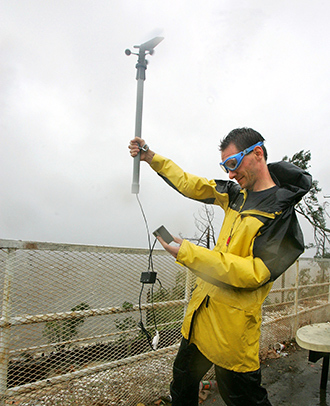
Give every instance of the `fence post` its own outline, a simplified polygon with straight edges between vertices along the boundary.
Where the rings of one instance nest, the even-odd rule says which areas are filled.
[[[3,287],[2,310],[2,317],[1,317],[3,324],[1,328],[0,335],[0,405],[3,406],[5,405],[6,392],[7,388],[7,380],[9,359],[10,339],[10,318],[11,296],[11,291],[13,275],[13,268],[16,251],[15,249],[9,248],[7,251],[8,255],[5,261],[4,278]]]
[[[185,316],[190,298],[191,292],[191,288],[192,272],[188,270],[186,270],[186,278],[185,295],[185,300],[186,302],[184,306],[184,315],[182,316]]]
[[[296,260],[296,272],[295,291],[294,310],[295,317],[294,318],[294,337],[298,328],[298,308],[299,290],[299,271],[300,267],[299,264],[299,260],[300,259]]]
[[[284,290],[286,286],[286,279],[285,277],[286,273],[284,272],[281,276],[281,287],[283,290],[281,294],[281,303],[284,303],[285,301],[285,290]]]
[[[329,282],[330,275],[329,273],[329,277],[328,277],[324,280],[327,280],[328,282],[328,303],[330,303],[330,284]],[[327,267],[329,267],[329,263],[327,260]]]

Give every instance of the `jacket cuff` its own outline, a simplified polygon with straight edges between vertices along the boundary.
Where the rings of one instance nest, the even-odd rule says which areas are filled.
[[[150,164],[151,168],[155,171],[158,172],[162,169],[165,159],[164,157],[156,153],[155,154]]]
[[[176,262],[181,265],[185,265],[184,258],[187,254],[187,251],[189,244],[193,244],[186,240],[183,240],[181,244],[180,248],[177,255]]]

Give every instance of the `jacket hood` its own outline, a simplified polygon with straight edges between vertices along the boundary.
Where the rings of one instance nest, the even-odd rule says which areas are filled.
[[[274,181],[279,188],[276,194],[278,202],[281,205],[287,206],[288,204],[293,205],[297,204],[301,199],[310,189],[312,185],[312,176],[307,172],[294,164],[284,161],[277,162],[268,164],[269,171]]]

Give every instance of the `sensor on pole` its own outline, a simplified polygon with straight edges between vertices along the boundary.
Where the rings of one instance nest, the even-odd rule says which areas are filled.
[[[147,68],[147,60],[145,59],[146,55],[152,55],[154,52],[154,48],[165,38],[161,37],[156,37],[140,45],[136,45],[133,47],[139,49],[139,52],[137,53],[132,52],[128,49],[125,50],[125,54],[128,56],[132,54],[138,56],[138,61],[136,65],[137,73],[136,77],[137,83],[136,115],[135,126],[135,137],[141,138],[142,124],[143,95],[144,82],[146,78],[145,72]],[[137,194],[139,193],[139,183],[140,161],[140,152],[135,158],[134,156],[133,170],[132,193]]]

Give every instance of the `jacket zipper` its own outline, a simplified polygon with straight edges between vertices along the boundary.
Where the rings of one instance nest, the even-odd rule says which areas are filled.
[[[247,195],[245,191],[243,190],[242,192],[244,196],[243,202],[240,207],[236,216],[231,227],[230,231],[229,236],[226,242],[226,246],[227,248],[231,240],[233,234],[233,230],[237,220],[240,217],[241,211],[242,210],[246,200]]]

